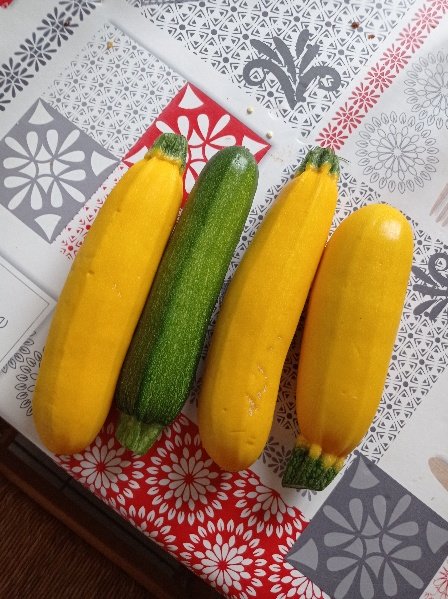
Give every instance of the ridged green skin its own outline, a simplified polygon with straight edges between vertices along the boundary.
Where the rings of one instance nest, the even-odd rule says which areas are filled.
[[[116,404],[123,413],[117,436],[121,443],[139,453],[145,452],[163,427],[171,423],[180,412],[189,394],[194,378],[211,316],[224,281],[227,270],[250,209],[258,182],[258,169],[254,158],[246,148],[235,146],[221,150],[207,163],[193,189],[167,246],[123,365],[116,391]],[[144,427],[138,432],[139,425],[137,421],[155,426]],[[130,420],[125,414],[133,416]]]

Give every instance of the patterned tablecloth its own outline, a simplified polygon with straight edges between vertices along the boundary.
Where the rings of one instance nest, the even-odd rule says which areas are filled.
[[[188,138],[189,151],[185,182],[185,199],[206,160],[222,147],[237,144],[248,146],[260,164],[260,185],[227,276],[228,281],[270,204],[312,144],[331,146],[345,159],[341,175],[339,204],[334,226],[356,208],[372,202],[388,202],[403,210],[413,226],[415,239],[414,263],[403,315],[380,408],[357,453],[326,492],[283,490],[279,481],[297,435],[294,401],[299,332],[286,359],[272,432],[263,454],[251,470],[232,474],[220,470],[203,450],[196,425],[196,401],[202,365],[185,410],[145,457],[137,456],[121,447],[114,437],[116,417],[114,410],[96,440],[81,454],[53,457],[69,473],[148,536],[228,597],[319,598],[401,598],[448,599],[448,434],[448,170],[448,0],[197,0],[170,2],[143,0],[42,0],[38,3],[6,0],[0,15],[0,356],[0,415],[40,446],[31,417],[31,400],[48,328],[48,319],[35,330],[38,301],[50,307],[60,290],[71,263],[108,192],[162,131],[180,132]],[[292,546],[291,563],[284,560]]]

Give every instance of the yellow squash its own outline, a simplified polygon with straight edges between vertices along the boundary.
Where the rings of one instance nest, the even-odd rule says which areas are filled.
[[[74,262],[58,301],[46,345],[33,399],[33,411],[36,428],[45,446],[54,453],[72,453],[82,450],[95,438],[107,416],[122,363],[164,249],[178,213],[183,191],[182,174],[185,166],[186,150],[186,138],[172,134],[164,134],[157,140],[144,159],[135,164],[123,177],[112,191],[93,224]]]
[[[302,342],[299,364],[296,401],[297,415],[301,433],[283,478],[283,485],[321,490],[330,482],[341,468],[347,455],[357,446],[367,431],[378,408],[403,307],[412,262],[413,238],[410,225],[399,211],[387,205],[370,205],[351,214],[337,229],[324,252],[311,293]]]
[[[330,229],[337,198],[338,160],[332,151],[316,148],[306,156],[296,177],[286,185],[261,225],[240,264],[227,290],[216,324],[206,362],[199,402],[199,431],[205,448],[218,465],[227,470],[236,471],[249,467],[260,455],[268,438],[272,422],[282,368]]]

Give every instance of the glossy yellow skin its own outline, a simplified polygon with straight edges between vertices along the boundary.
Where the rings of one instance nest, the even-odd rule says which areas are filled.
[[[59,299],[51,325],[36,386],[33,402],[34,421],[41,440],[48,449],[59,454],[73,453],[82,450],[95,438],[107,416],[122,363],[164,249],[179,210],[183,189],[179,163],[170,160],[159,153],[138,162],[126,173],[113,190],[102,207],[75,259]]]
[[[337,229],[324,252],[311,293],[300,353],[296,399],[297,415],[301,434],[298,445],[309,445],[329,463],[336,459],[339,464],[359,443],[369,428],[380,401],[402,312],[412,262],[413,238],[411,227],[403,215],[393,207],[385,205],[369,205],[350,215]]]
[[[324,164],[319,170],[311,166],[287,184],[266,216],[244,256],[226,293],[218,318],[207,357],[198,406],[200,435],[205,448],[217,464],[226,470],[235,471],[247,468],[259,457],[269,436],[283,365],[329,232],[337,201],[337,176],[329,173],[329,164]]]

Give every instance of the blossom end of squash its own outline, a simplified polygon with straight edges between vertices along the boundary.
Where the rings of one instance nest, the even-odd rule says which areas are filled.
[[[146,454],[147,452],[159,437],[164,427],[165,426],[155,423],[145,423],[138,420],[133,416],[121,411],[116,431],[116,438],[122,446],[137,454],[142,455]]]

